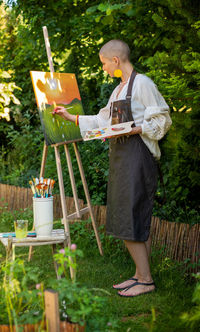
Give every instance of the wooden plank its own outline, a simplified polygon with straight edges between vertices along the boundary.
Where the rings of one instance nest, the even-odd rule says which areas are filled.
[[[57,241],[64,241],[66,238],[66,236],[62,235],[61,236],[57,235],[56,237],[56,235],[51,237],[46,237],[26,238],[22,240],[18,240],[15,238],[14,237],[13,243],[27,243],[25,242],[33,243],[34,246],[34,243],[46,242],[50,242],[50,243]]]
[[[155,234],[153,235],[154,241],[155,246],[156,246],[160,245],[160,241],[159,234],[160,234],[161,222],[159,218],[157,217],[155,217],[154,221],[155,223],[155,227],[156,225],[155,230]]]
[[[28,207],[32,207],[33,205],[33,194],[31,189],[29,187],[28,190]]]
[[[55,154],[57,170],[59,183],[60,194],[61,202],[63,217],[64,224],[66,232],[69,234],[69,226],[67,220],[68,216],[67,215],[67,209],[65,197],[64,186],[62,171],[61,160],[60,156],[59,149],[56,145],[54,148],[55,150]]]
[[[45,302],[45,307],[46,323],[48,332],[60,332],[60,328],[59,309],[58,292],[51,290],[45,290],[44,294]]]
[[[54,72],[53,60],[52,59],[51,50],[49,40],[47,28],[48,27],[44,26],[41,28],[43,29],[43,33],[44,37],[46,50],[49,64],[50,70],[52,72]]]
[[[64,225],[65,231],[67,234],[67,241],[69,249],[71,248],[71,241],[69,227],[67,212],[66,200],[65,198],[64,185],[62,172],[61,161],[60,156],[59,149],[56,145],[54,148],[55,152],[56,164],[57,168],[57,172],[58,176],[60,193],[61,199],[61,204],[62,208],[63,218],[62,220]],[[72,267],[70,267],[70,273],[72,280],[74,277],[75,273]]]
[[[74,203],[75,201],[75,206],[76,210],[77,218],[81,218],[80,209],[78,197],[76,185],[74,175],[71,159],[70,152],[69,154],[69,149],[67,144],[65,144],[64,147],[66,157],[70,179],[73,193]]]
[[[46,240],[42,239],[35,241],[34,242],[30,240],[16,242],[18,241],[14,240],[16,241],[12,241],[12,243],[19,247],[26,246],[34,246],[47,245],[51,245],[55,243],[62,243],[67,239],[65,238],[58,237],[52,240]],[[2,244],[6,247],[8,246],[8,239],[6,238],[0,239],[0,240]]]
[[[19,187],[15,187],[15,193],[16,197],[15,202],[16,204],[14,209],[17,210],[21,210],[21,188]]]
[[[78,142],[80,142],[84,140],[81,138],[78,139],[70,140],[69,141],[56,143],[51,145],[51,147],[56,147],[71,143]]]
[[[100,226],[103,225],[105,225],[106,217],[106,206],[99,206],[99,221],[98,221]]]
[[[179,223],[177,226],[177,233],[174,245],[174,259],[178,260],[177,259],[178,255],[178,249],[180,245],[181,230],[180,225]]]
[[[7,240],[7,249],[6,247],[7,251],[7,258],[9,261],[12,257],[12,237],[9,237]]]
[[[4,203],[8,203],[8,198],[7,200],[8,196],[7,198],[8,192],[8,185],[4,185],[4,192],[3,193]],[[10,209],[9,204],[8,206],[9,211]]]
[[[5,196],[4,194],[5,201],[4,201],[7,205],[8,203],[8,209],[11,210],[9,201],[10,193],[10,186],[8,185],[6,185]]]
[[[48,147],[44,141],[43,153],[42,156],[42,160],[40,172],[40,177],[44,177],[45,166],[47,157],[48,149]]]
[[[63,240],[59,239],[55,240],[49,241],[31,242],[25,242],[21,243],[23,242],[16,243],[18,242],[13,243],[15,244],[15,247],[26,247],[33,246],[31,247],[40,246],[47,245],[58,244],[62,244],[64,242],[64,238]]]
[[[22,242],[40,242],[62,240],[66,240],[67,236],[66,231],[65,233],[64,229],[56,229],[52,231],[51,236],[45,237],[27,237],[23,239],[20,240],[15,237],[12,237],[12,239],[13,243]],[[2,237],[4,233],[0,233],[0,241],[5,242],[5,244],[8,239],[9,235],[11,236],[12,233],[5,233],[8,234],[8,237]]]
[[[24,210],[27,206],[27,204],[26,197],[27,197],[26,192],[26,188],[22,188],[23,190],[23,205],[21,206]]]
[[[78,216],[77,212],[70,214],[66,217],[69,219],[78,219],[79,218],[84,214],[90,211],[89,208],[90,207],[86,207],[80,210],[80,214]]]
[[[11,190],[9,198],[10,202],[9,203],[11,210],[15,210],[17,209],[15,205],[16,201],[16,197],[18,196],[17,193],[17,189],[19,192],[19,187],[14,187],[13,189],[15,190]]]

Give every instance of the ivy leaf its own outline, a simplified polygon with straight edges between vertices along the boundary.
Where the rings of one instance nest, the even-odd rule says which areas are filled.
[[[106,11],[106,15],[110,15],[112,12],[112,10],[110,6]]]
[[[111,15],[104,17],[102,20],[103,25],[109,25],[113,23],[114,19],[112,15]]]
[[[163,27],[166,22],[162,19],[162,17],[155,13],[152,15],[153,22],[154,21],[157,25],[159,27]]]
[[[4,71],[3,70],[0,74],[0,77],[3,78],[10,78],[11,76],[8,72]]]
[[[102,12],[107,12],[105,11],[109,8],[109,4],[107,3],[101,3],[98,7],[98,9]]]
[[[125,14],[129,17],[137,16],[136,15],[136,10],[132,8],[127,11],[125,11]]]
[[[10,97],[8,93],[6,93],[2,92],[1,94],[4,99],[4,103],[5,105],[9,105],[10,101]]]
[[[95,18],[95,21],[98,23],[102,17],[100,14],[99,16]]]
[[[86,11],[86,14],[90,14],[94,13],[97,9],[98,6],[91,6],[93,7],[89,7]]]
[[[13,95],[11,96],[13,97],[11,97],[14,104],[19,105],[21,104],[19,100]]]

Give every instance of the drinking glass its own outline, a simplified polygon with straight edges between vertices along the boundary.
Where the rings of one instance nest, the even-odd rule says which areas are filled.
[[[28,226],[28,220],[18,220],[14,221],[15,230],[16,238],[18,239],[22,239],[26,237],[27,236]]]

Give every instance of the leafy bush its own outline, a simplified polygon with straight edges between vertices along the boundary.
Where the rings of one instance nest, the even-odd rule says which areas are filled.
[[[168,201],[165,207],[156,206],[155,211],[166,218],[186,222],[197,222],[196,216],[199,212],[199,197],[198,193],[200,181],[199,172],[199,137],[200,61],[200,46],[199,2],[194,1],[190,2],[179,0],[157,0],[150,2],[146,0],[132,1],[115,1],[103,2],[96,0],[85,2],[77,0],[56,2],[40,3],[34,0],[30,2],[20,0],[16,1],[8,0],[10,6],[6,9],[2,3],[1,9],[0,56],[4,64],[5,71],[12,71],[12,79],[22,90],[16,90],[16,96],[22,104],[15,107],[11,105],[11,121],[9,126],[3,119],[0,123],[0,134],[3,142],[1,148],[0,159],[3,165],[0,176],[0,181],[23,185],[28,181],[29,174],[34,175],[39,171],[42,149],[43,136],[39,132],[39,121],[37,113],[29,74],[29,70],[48,70],[47,59],[41,27],[47,24],[50,38],[56,72],[72,72],[76,74],[86,114],[96,114],[100,108],[106,104],[111,91],[117,83],[108,78],[103,74],[98,56],[99,49],[107,41],[114,38],[121,38],[131,46],[131,60],[138,72],[144,72],[154,80],[171,108],[173,125],[167,136],[161,143],[163,169]],[[92,142],[85,144],[80,144],[80,150],[93,203],[106,204],[106,183],[108,167],[107,158],[107,146],[96,142]],[[56,171],[53,152],[48,152],[47,170],[54,179]],[[84,196],[75,162],[73,159],[73,163],[80,198]],[[67,194],[71,195],[68,173],[64,170],[64,179],[67,190]],[[31,120],[26,129],[22,120],[26,118],[28,113]],[[66,19],[70,11],[70,19]],[[63,164],[66,157],[62,156]],[[161,187],[158,192],[163,192]]]

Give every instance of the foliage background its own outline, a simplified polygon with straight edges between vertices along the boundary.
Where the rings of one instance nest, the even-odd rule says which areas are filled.
[[[200,66],[200,4],[198,0],[158,0],[102,1],[63,0],[59,1],[29,0],[6,1],[6,4],[1,0],[0,15],[0,52],[1,70],[10,75],[6,77],[0,74],[1,93],[14,94],[21,104],[15,104],[16,100],[10,97],[10,122],[4,118],[0,119],[1,161],[0,181],[12,184],[27,186],[30,175],[39,175],[43,143],[43,138],[29,73],[30,70],[48,71],[48,64],[41,27],[47,25],[56,72],[72,72],[76,74],[84,108],[86,114],[96,114],[106,103],[110,94],[117,82],[105,77],[98,56],[98,51],[103,44],[113,38],[123,39],[131,47],[131,60],[137,70],[148,75],[155,81],[170,107],[173,124],[168,134],[161,142],[162,157],[161,161],[168,202],[162,206],[156,203],[154,213],[168,220],[194,223],[199,221],[199,187],[200,183],[199,166],[199,134]],[[79,145],[91,197],[94,204],[106,204],[106,184],[108,172],[108,143],[90,142]],[[49,149],[45,176],[56,178],[54,152]],[[72,195],[64,155],[62,155],[66,195]],[[84,197],[75,158],[72,159],[78,188],[79,196]],[[5,91],[6,85],[11,82],[10,91]],[[163,189],[159,186],[157,195],[162,195]],[[9,108],[0,100],[3,109]]]

